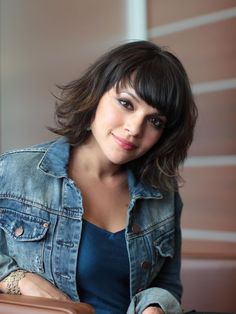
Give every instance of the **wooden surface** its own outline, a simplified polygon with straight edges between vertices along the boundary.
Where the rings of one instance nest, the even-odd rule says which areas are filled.
[[[198,156],[231,155],[236,154],[236,89],[232,90],[227,90],[215,93],[209,93],[195,96],[199,112],[199,117],[197,123],[194,140],[189,153],[190,156]]]
[[[207,167],[185,168],[183,175],[186,181],[185,186],[180,190],[184,203],[182,222],[184,228],[190,228],[197,229],[229,231],[233,232],[236,231],[236,193],[235,189],[236,183],[236,166],[226,166],[224,167]]]
[[[236,5],[235,0],[198,0],[183,0],[179,1],[163,0],[147,0],[147,6],[149,31],[165,25],[170,32],[159,36],[151,35],[149,39],[159,45],[163,45],[176,54],[183,63],[190,78],[191,84],[205,83],[208,87],[211,82],[236,79],[236,43],[235,38],[236,18],[231,18],[219,20],[213,22],[205,17],[214,16],[223,17],[225,10],[235,9]],[[231,259],[236,257],[236,243],[235,239],[236,227],[236,162],[229,165],[224,164],[224,159],[221,159],[221,164],[214,166],[210,164],[200,165],[195,164],[194,167],[184,167],[183,176],[186,182],[185,186],[180,190],[184,204],[182,219],[182,229],[188,229],[191,233],[185,233],[183,240],[183,256],[205,257],[209,256],[215,258],[223,257]],[[223,90],[213,90],[196,94],[195,98],[199,113],[194,140],[189,153],[189,157],[210,157],[213,161],[224,156],[236,157],[236,88],[227,89]],[[185,29],[176,32],[172,25],[177,22],[184,23]],[[194,26],[187,22],[193,19],[200,21],[204,16],[204,23]],[[206,238],[195,238],[190,235],[201,231]],[[226,237],[220,238],[227,233],[233,235],[230,240]],[[211,232],[217,235],[213,241]]]
[[[149,28],[186,19],[200,15],[209,14],[214,11],[218,11],[227,9],[235,6],[235,0],[189,0],[174,1],[172,0],[147,0],[148,6],[148,24]]]
[[[236,260],[236,243],[227,242],[219,241],[195,240],[191,240],[183,239],[182,250],[182,254],[183,258],[205,258],[222,259],[232,259]]]
[[[236,69],[236,47],[235,34],[232,30],[236,29],[236,18],[223,21],[188,29],[183,31],[155,38],[152,39],[157,44],[169,47],[171,51],[177,55],[183,63],[188,73],[192,83],[197,83],[209,81],[220,80],[235,77]]]

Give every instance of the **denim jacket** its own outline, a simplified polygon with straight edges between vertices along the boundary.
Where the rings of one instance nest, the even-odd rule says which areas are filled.
[[[76,284],[76,277],[77,261],[81,234],[83,211],[83,205],[81,193],[67,174],[70,151],[70,146],[64,137],[59,139],[25,149],[16,150],[2,154],[0,158],[0,280],[13,271],[21,269],[37,273],[66,293],[73,301],[79,301],[79,297]],[[136,313],[141,314],[146,307],[152,304],[159,304],[165,312],[173,314],[182,313],[180,302],[182,290],[180,279],[180,250],[181,246],[180,217],[182,203],[178,193],[170,192],[162,193],[156,189],[137,183],[131,171],[128,170],[128,182],[130,194],[130,202],[128,208],[126,231],[126,239],[130,268],[130,298],[131,302],[127,313],[132,314]]]

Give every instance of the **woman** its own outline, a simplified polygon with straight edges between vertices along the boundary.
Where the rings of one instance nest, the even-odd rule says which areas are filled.
[[[178,191],[180,177],[178,169],[185,159],[192,140],[197,113],[188,78],[180,61],[171,53],[147,41],[138,41],[122,45],[105,54],[88,69],[81,78],[62,87],[62,94],[57,104],[56,115],[58,126],[51,130],[60,136],[58,140],[3,154],[0,160],[0,281],[0,290],[5,293],[39,296],[64,300],[68,299],[86,302],[94,306],[98,314],[138,313],[142,314],[181,313],[180,251],[181,247],[180,215],[182,204]]]

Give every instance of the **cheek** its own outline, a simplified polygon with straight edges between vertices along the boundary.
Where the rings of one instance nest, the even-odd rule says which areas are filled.
[[[162,134],[162,131],[158,131],[158,133],[154,132],[147,132],[145,135],[145,147],[146,145],[147,149],[149,149],[155,145],[160,139]]]
[[[92,122],[92,126],[99,129],[102,127],[103,129],[106,128],[113,119],[113,116],[110,110],[107,110],[107,105],[102,103],[97,107],[97,110],[93,121]]]
[[[116,110],[113,109],[111,105],[111,109],[110,107],[109,110],[104,111],[106,112],[101,113],[100,118],[104,126],[110,129],[118,127],[122,124],[122,117],[120,113]]]

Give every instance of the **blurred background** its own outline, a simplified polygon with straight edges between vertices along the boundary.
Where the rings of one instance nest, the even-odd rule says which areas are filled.
[[[199,111],[199,117],[195,138],[183,171],[186,185],[180,190],[184,201],[183,221],[183,247],[184,267],[191,270],[197,264],[187,264],[193,259],[198,261],[197,267],[207,267],[204,261],[209,261],[215,272],[206,284],[201,279],[199,283],[202,293],[198,296],[199,290],[194,290],[198,275],[190,283],[186,278],[194,274],[183,275],[186,282],[186,291],[192,294],[184,297],[184,305],[199,309],[200,304],[206,310],[236,310],[236,301],[233,300],[236,287],[235,270],[236,248],[236,102],[236,0],[1,0],[1,88],[0,147],[2,152],[9,149],[27,146],[54,138],[45,127],[53,125],[54,99],[50,92],[57,93],[56,84],[63,84],[77,78],[88,65],[104,52],[112,47],[130,40],[147,39],[167,47],[179,57],[188,72]],[[220,287],[212,293],[208,293],[210,284]],[[215,306],[217,298],[219,305]]]

